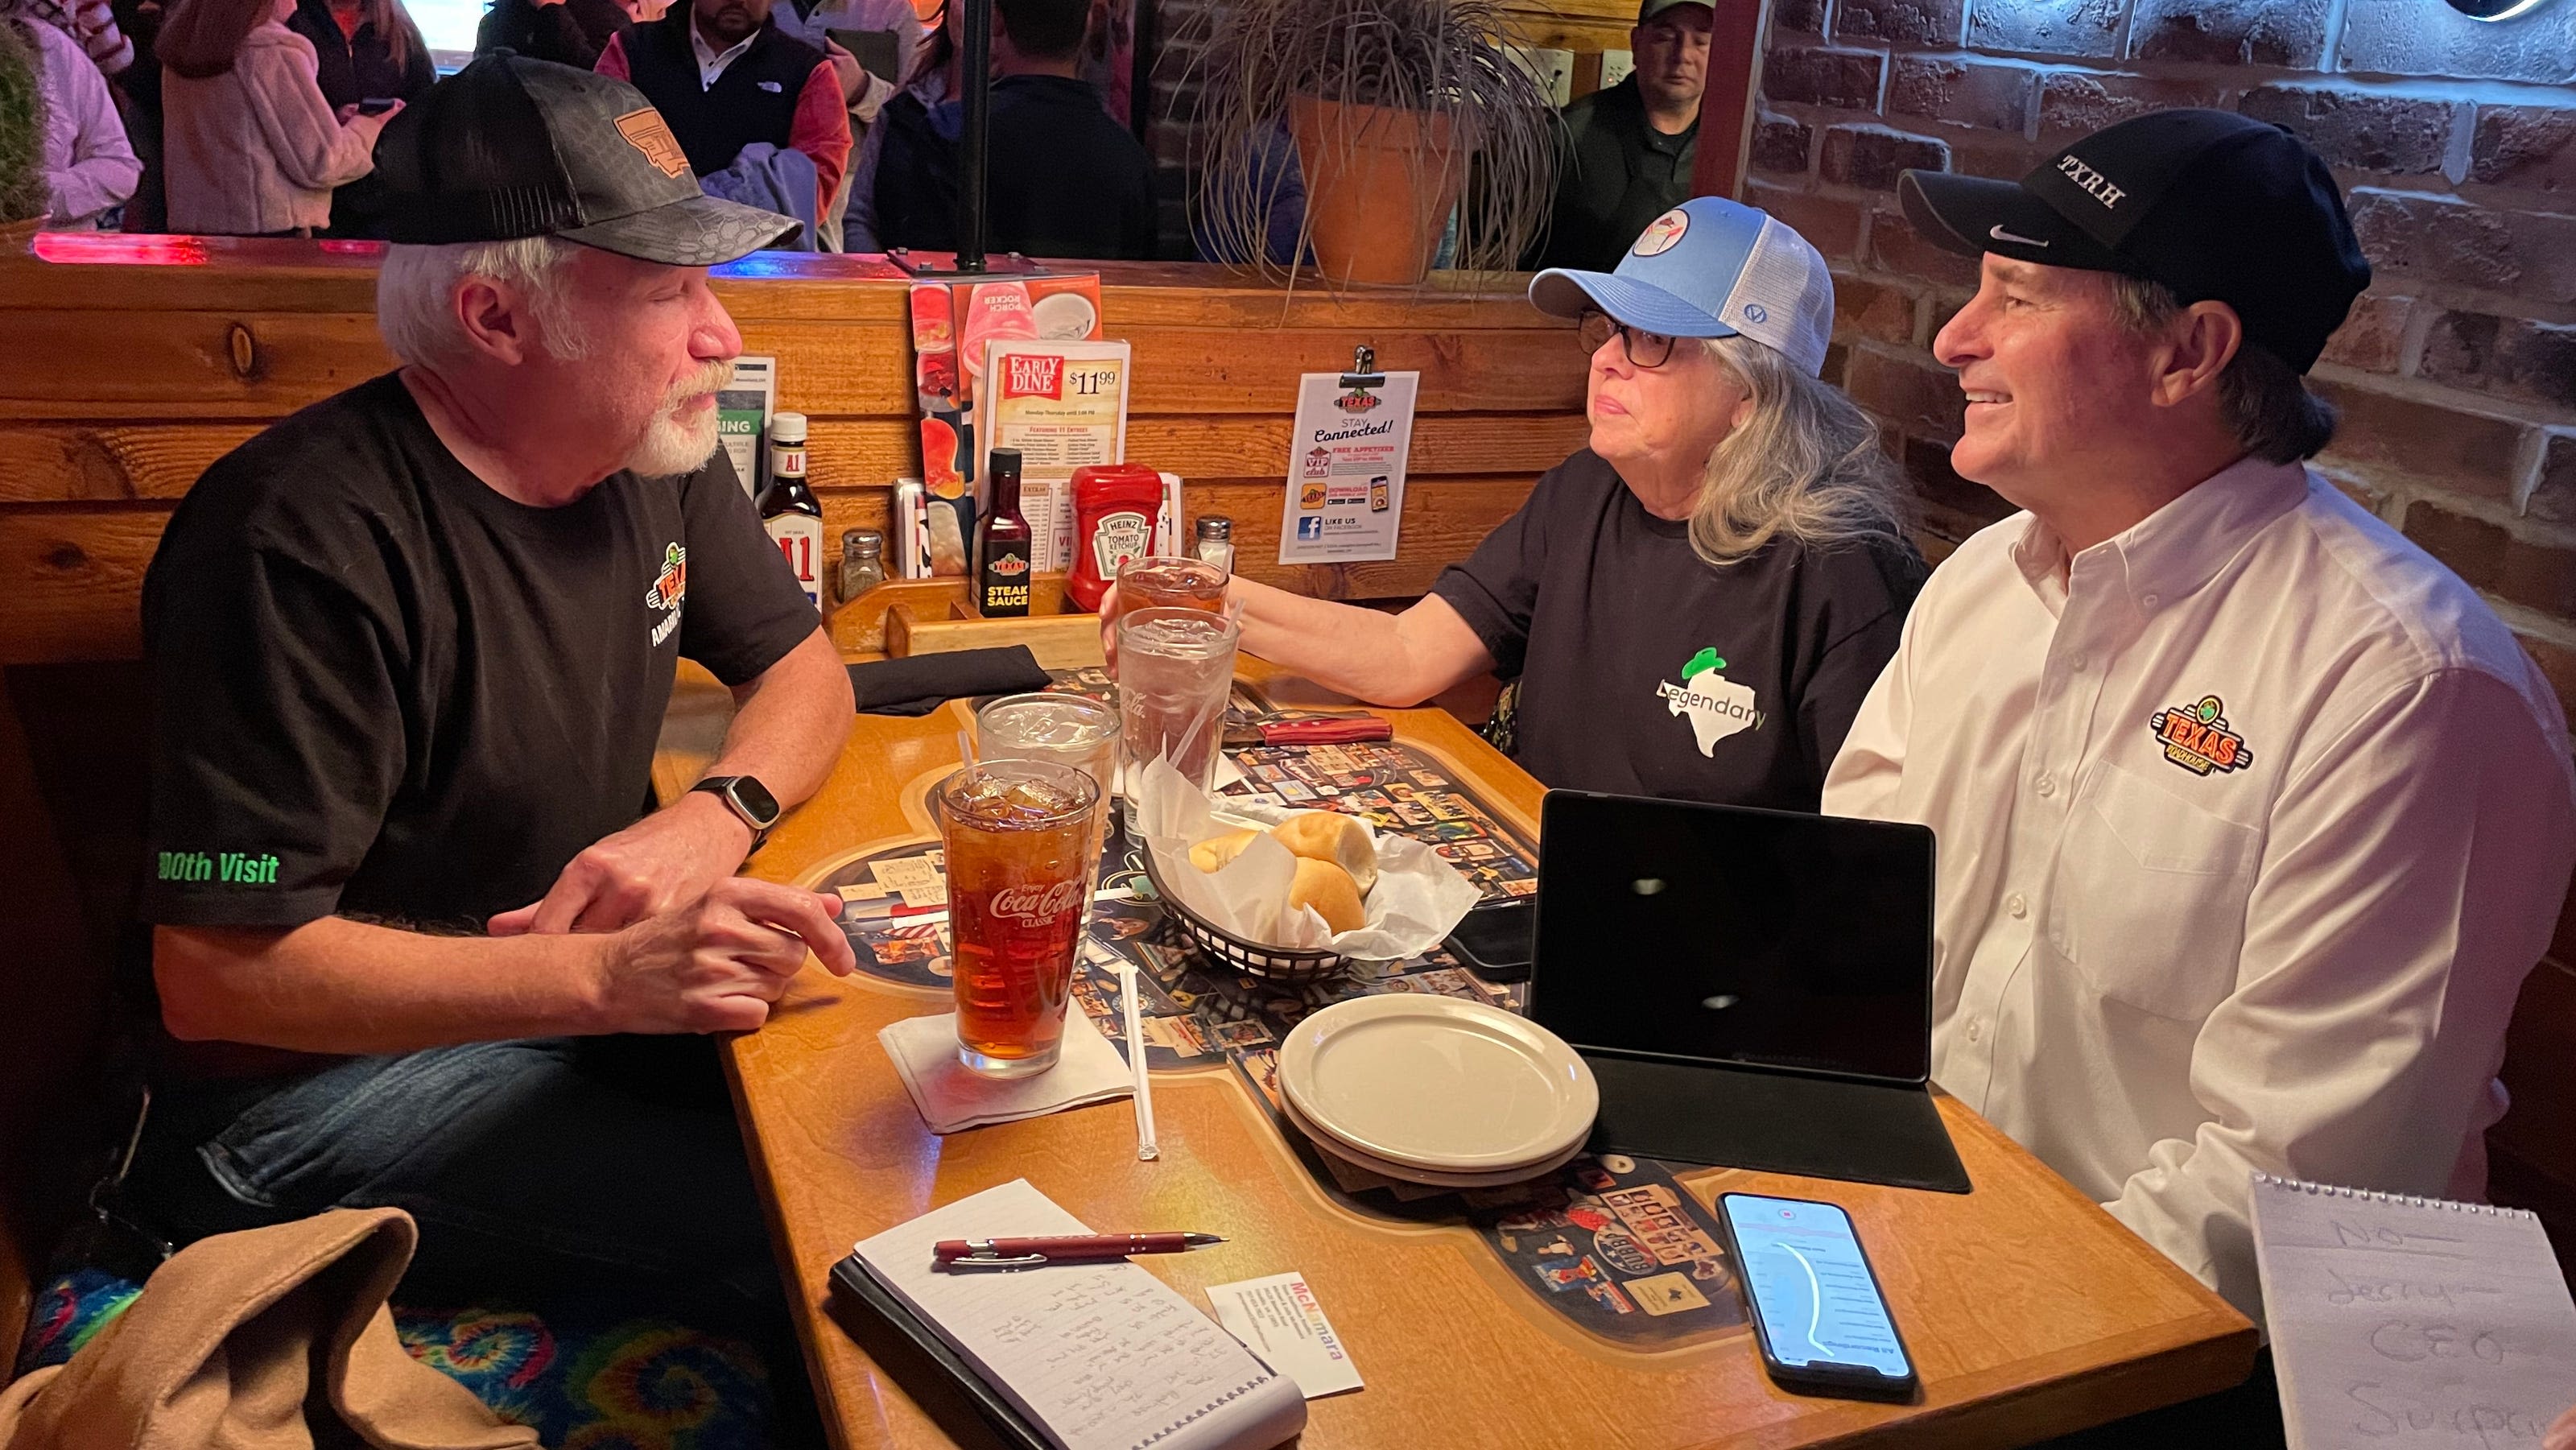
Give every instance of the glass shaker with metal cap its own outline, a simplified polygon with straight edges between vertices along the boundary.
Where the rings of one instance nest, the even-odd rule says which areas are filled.
[[[844,603],[887,581],[883,560],[884,538],[877,530],[852,529],[844,532],[838,575],[838,599]]]
[[[1200,560],[1211,565],[1230,577],[1234,571],[1235,549],[1231,536],[1232,522],[1228,516],[1203,515],[1197,520],[1195,554]]]

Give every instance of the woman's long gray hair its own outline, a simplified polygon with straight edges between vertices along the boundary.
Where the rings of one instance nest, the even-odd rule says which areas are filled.
[[[1712,450],[1705,469],[1703,488],[1687,524],[1694,551],[1718,568],[1748,557],[1783,535],[1809,550],[1875,541],[1910,550],[1915,499],[1879,443],[1876,427],[1865,413],[1838,389],[1802,372],[1774,349],[1741,335],[1709,340],[1717,360],[1744,383],[1754,403],[1750,417]]]

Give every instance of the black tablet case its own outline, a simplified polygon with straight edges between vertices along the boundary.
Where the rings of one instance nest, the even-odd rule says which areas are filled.
[[[1955,1193],[1973,1188],[1927,1087],[1859,1081],[1705,1062],[1669,1062],[1580,1051],[1600,1086],[1601,1109],[1589,1147],[1594,1151]]]

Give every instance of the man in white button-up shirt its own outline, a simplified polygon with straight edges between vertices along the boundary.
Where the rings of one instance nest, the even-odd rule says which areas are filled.
[[[2236,115],[2154,113],[2079,141],[2019,184],[1909,171],[1900,192],[1918,230],[1982,259],[1982,287],[1934,343],[1970,400],[1952,465],[2026,510],[1973,536],[1932,576],[1828,777],[1826,812],[1926,822],[1939,834],[1934,1078],[2260,1322],[2247,1204],[2253,1170],[2409,1193],[2483,1193],[2483,1132],[2504,1110],[2496,1075],[2518,986],[2545,948],[2576,854],[2576,790],[2561,707],[2509,631],[2459,578],[2301,465],[2332,436],[2333,414],[2300,380],[2368,277],[2327,169],[2294,138]]]

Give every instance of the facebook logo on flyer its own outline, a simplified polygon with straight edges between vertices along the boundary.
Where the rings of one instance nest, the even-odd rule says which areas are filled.
[[[1323,535],[1323,520],[1321,515],[1300,518],[1297,522],[1297,537],[1300,542],[1320,541]]]

